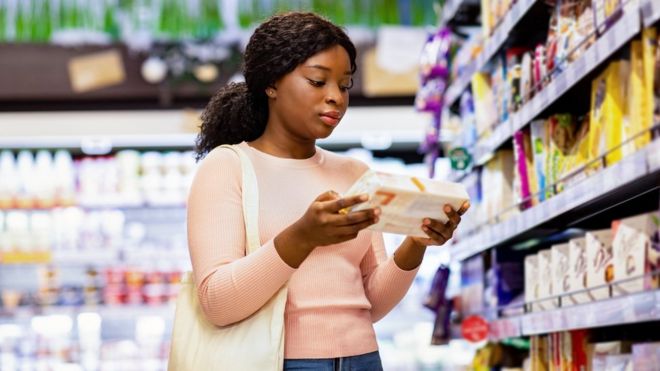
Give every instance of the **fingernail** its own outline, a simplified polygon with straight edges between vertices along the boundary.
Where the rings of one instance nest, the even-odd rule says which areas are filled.
[[[430,225],[431,221],[428,219],[424,219],[423,224],[426,225]]]
[[[429,230],[428,227],[424,226],[421,228],[425,231],[428,231]]]
[[[366,201],[368,199],[368,195],[366,194],[361,195],[359,198],[361,201]]]
[[[374,215],[376,215],[376,216],[381,214],[381,212],[380,208],[376,208],[375,210],[374,208]]]
[[[449,205],[445,205],[444,210],[447,213],[451,212],[452,209],[451,208]]]

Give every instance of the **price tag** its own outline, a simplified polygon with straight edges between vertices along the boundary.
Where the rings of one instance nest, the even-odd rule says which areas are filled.
[[[126,77],[121,53],[117,50],[108,50],[87,55],[75,57],[70,60],[68,64],[68,69],[70,81],[72,89],[75,93],[84,93],[120,84],[124,82]]]
[[[461,332],[463,336],[467,341],[475,343],[480,342],[487,339],[489,331],[489,324],[483,317],[474,315],[468,317],[462,322],[461,327]]]

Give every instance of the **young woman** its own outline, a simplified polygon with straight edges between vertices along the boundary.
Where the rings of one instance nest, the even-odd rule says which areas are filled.
[[[197,144],[198,158],[203,158],[193,183],[188,203],[188,235],[190,252],[201,305],[210,321],[220,327],[234,323],[252,315],[288,281],[288,295],[285,313],[285,369],[335,369],[340,363],[345,370],[377,370],[382,368],[373,323],[384,317],[403,297],[411,284],[428,245],[443,245],[452,235],[468,205],[457,211],[447,208],[450,221],[445,224],[428,218],[421,226],[429,238],[406,238],[391,258],[387,257],[381,234],[364,229],[378,221],[380,211],[376,209],[341,214],[340,209],[366,201],[366,195],[344,198],[340,196],[368,169],[364,163],[331,153],[316,146],[316,140],[328,137],[339,124],[347,109],[353,74],[356,70],[356,50],[349,38],[339,27],[312,13],[290,13],[272,17],[256,29],[246,48],[244,67],[245,83],[229,84],[215,95],[206,108]],[[241,201],[241,162],[234,152],[216,147],[223,144],[236,144],[247,154],[254,166],[259,187],[259,227],[262,246],[253,254],[245,255],[246,244]]]

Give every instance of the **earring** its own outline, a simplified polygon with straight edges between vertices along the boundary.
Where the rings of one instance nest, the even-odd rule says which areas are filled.
[[[266,90],[267,95],[272,98],[274,94],[274,90],[270,88]]]

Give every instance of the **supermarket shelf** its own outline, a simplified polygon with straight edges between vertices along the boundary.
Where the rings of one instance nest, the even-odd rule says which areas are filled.
[[[638,11],[629,11],[617,22],[574,62],[568,65],[565,71],[560,74],[518,111],[512,115],[511,122],[513,132],[519,130],[524,127],[577,83],[602,64],[614,53],[640,32],[641,26]]]
[[[33,307],[20,307],[11,312],[0,312],[0,323],[7,319],[19,322],[23,319],[28,320],[35,316],[64,315],[73,317],[81,313],[97,313],[105,320],[111,321],[116,320],[133,319],[143,316],[159,316],[165,318],[173,318],[175,308],[173,303],[169,304],[144,305],[123,305],[111,306],[107,305],[91,306],[69,306]]]
[[[114,149],[125,148],[171,148],[191,150],[193,148],[199,122],[197,111],[105,111],[83,112],[74,111],[62,112],[0,113],[0,149],[37,149],[41,148],[78,150],[91,155],[108,154]],[[393,148],[416,149],[423,138],[428,121],[428,114],[417,113],[413,106],[390,106],[388,107],[353,107],[348,110],[341,123],[329,138],[317,141],[319,145],[329,149],[346,148],[361,146],[368,149],[383,150]]]
[[[643,22],[646,27],[650,26],[654,24],[660,20],[660,3],[656,0],[645,0],[641,5],[641,10]]]
[[[512,138],[514,133],[527,125],[547,108],[563,96],[567,91],[606,61],[615,52],[640,32],[641,25],[638,13],[633,11],[627,14],[610,29],[576,60],[567,66],[566,70],[554,79],[518,111],[511,114],[509,120],[500,124],[495,128],[490,136],[480,139],[477,143],[474,151],[475,165],[479,166],[484,164],[500,146]]]
[[[472,75],[477,71],[482,70],[485,66],[496,53],[505,43],[510,33],[534,5],[537,0],[520,0],[514,4],[499,25],[494,31],[493,35],[485,42],[481,53],[466,69],[466,71],[461,78],[451,84],[448,88],[445,95],[445,104],[450,107],[457,101],[460,96],[468,87],[470,83]]]
[[[530,313],[515,317],[498,319],[490,323],[490,330],[489,337],[493,340],[501,340],[507,338],[573,330],[654,321],[660,320],[660,290],[654,290],[578,305],[540,312]]]
[[[88,250],[58,251],[50,251],[23,253],[14,252],[0,253],[0,266],[5,265],[51,264],[72,265],[86,265],[103,266],[121,263],[131,265],[138,265],[151,264],[163,262],[181,265],[189,262],[190,258],[187,250],[174,250],[152,249],[138,250],[116,249],[90,249]]]
[[[569,222],[570,214],[580,211],[598,211],[621,202],[622,195],[616,191],[627,185],[634,184],[639,187],[658,187],[660,183],[660,140],[655,140],[643,149],[602,170],[547,200],[537,205],[519,213],[502,222],[483,226],[464,238],[457,236],[457,242],[451,247],[452,260],[460,261],[486,250],[520,236],[545,223],[557,218],[563,218],[564,225]],[[638,191],[643,192],[644,188]]]

